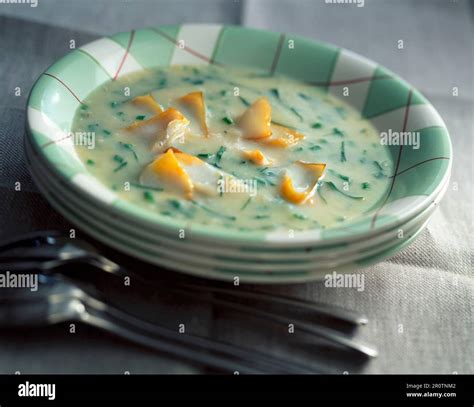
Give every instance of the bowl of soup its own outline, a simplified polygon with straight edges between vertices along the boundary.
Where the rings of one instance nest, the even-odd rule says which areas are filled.
[[[297,251],[321,247],[337,247],[371,240],[418,217],[441,195],[449,177],[452,153],[448,131],[437,111],[415,88],[382,66],[350,51],[292,35],[232,26],[208,25],[160,26],[122,33],[86,44],[57,61],[40,76],[29,97],[27,120],[28,142],[65,188],[99,213],[122,221],[136,231],[175,240],[184,232],[191,245],[250,248],[257,250]]]

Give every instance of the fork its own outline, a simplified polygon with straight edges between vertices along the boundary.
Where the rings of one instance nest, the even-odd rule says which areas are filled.
[[[95,269],[107,276],[124,277],[132,278],[144,287],[153,286],[154,289],[172,291],[188,297],[225,307],[252,317],[287,325],[289,316],[284,316],[241,304],[234,300],[250,299],[269,304],[284,306],[286,310],[294,311],[303,310],[317,316],[333,319],[347,324],[352,327],[367,323],[367,319],[349,311],[312,302],[281,296],[271,295],[259,292],[253,292],[238,288],[224,288],[218,285],[207,285],[173,280],[172,285],[163,286],[164,280],[156,277],[156,273],[148,273],[144,270],[140,273],[135,273],[125,269],[116,263],[97,253],[91,245],[78,239],[65,238],[58,232],[45,231],[17,237],[0,243],[0,268],[16,272],[32,270],[38,270],[45,274],[53,274],[58,273],[73,278],[78,279],[77,268],[65,267],[75,264],[81,264]],[[372,357],[377,355],[376,349],[354,340],[350,336],[343,333],[314,323],[314,321],[299,319],[292,316],[291,321],[303,332],[323,338],[335,344],[346,348],[362,355]],[[225,299],[205,296],[210,292],[217,295],[226,295]]]
[[[28,290],[17,290],[13,293],[6,294],[0,298],[0,328],[27,328],[37,326],[51,325],[69,321],[81,322],[116,335],[122,338],[156,350],[164,352],[225,372],[235,372],[251,374],[270,372],[275,373],[320,373],[321,370],[307,367],[297,363],[236,346],[187,334],[180,334],[170,329],[141,320],[106,303],[82,289],[64,277],[41,276],[41,289],[34,293]]]

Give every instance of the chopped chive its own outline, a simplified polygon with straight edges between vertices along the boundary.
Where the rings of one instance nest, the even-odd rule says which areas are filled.
[[[151,192],[147,190],[143,192],[143,197],[144,195],[145,200],[151,203],[155,202],[154,201],[154,198]]]
[[[342,180],[350,183],[351,182],[351,178],[348,176],[341,174],[336,171],[332,169],[327,169],[329,170],[327,171],[336,176]]]
[[[363,182],[361,185],[362,189],[369,189],[370,187],[370,183],[368,182]]]
[[[243,104],[247,107],[249,107],[251,105],[250,102],[249,102],[244,98],[241,96],[239,96],[239,98]]]
[[[167,79],[166,78],[162,78],[158,83],[158,88],[162,88],[166,87],[167,83]]]
[[[193,85],[200,85],[204,84],[205,81],[202,79],[187,78],[183,78],[183,81],[189,83]]]
[[[297,129],[293,126],[289,125],[279,122],[272,120],[271,123],[278,126],[289,128],[290,129],[295,130]]]
[[[117,167],[112,171],[115,172],[116,172],[120,170],[126,166],[127,164],[127,162],[125,161],[123,162]]]
[[[218,164],[219,164],[223,155],[226,150],[226,147],[223,146],[222,145],[216,153],[215,156],[215,163]]]
[[[174,209],[181,213],[188,218],[191,218],[193,214],[190,210],[186,209],[180,201],[176,199],[169,199],[168,202]]]
[[[164,188],[160,187],[156,187],[144,185],[142,185],[138,183],[130,183],[130,185],[131,185],[138,188],[144,189],[151,190],[155,191],[160,192],[164,191]]]
[[[344,191],[339,189],[333,182],[329,181],[325,181],[324,184],[329,186],[332,189],[336,191],[349,198],[359,200],[363,200],[366,198],[359,196],[354,196],[349,194]]]
[[[119,163],[122,163],[126,160],[120,155],[117,154],[113,156],[113,160]]]
[[[207,153],[201,153],[196,155],[198,156],[196,157],[200,158],[204,158],[204,159],[212,157],[215,154]]]
[[[230,92],[227,90],[222,90],[218,93],[222,96],[226,96],[229,95]]]
[[[119,104],[120,103],[116,101],[112,101],[111,103],[110,101],[110,105],[112,108],[116,108]]]
[[[306,220],[307,218],[307,216],[303,214],[299,213],[293,213],[293,217],[300,220]]]
[[[249,197],[248,199],[241,208],[240,210],[242,211],[246,209],[246,207],[250,204],[252,197]]]
[[[311,98],[307,95],[302,93],[298,93],[298,96],[303,99],[306,100],[310,100]]]
[[[319,185],[317,189],[318,196],[319,196],[322,201],[326,204],[327,204],[327,201],[322,194],[321,189],[321,185]]]
[[[120,142],[118,143],[125,149],[131,152],[136,160],[138,161],[138,156],[134,148],[134,145],[130,143],[126,143]]]
[[[210,208],[193,200],[191,202],[202,209],[209,213],[214,215],[228,220],[235,221],[236,219],[236,217],[234,216],[230,216],[222,214]]]
[[[320,146],[316,144],[314,145],[308,148],[310,149],[308,150],[315,151],[321,150],[321,146]]]
[[[374,160],[373,162],[377,168],[379,170],[383,172],[384,170],[384,168],[378,161]]]
[[[263,174],[263,175],[270,176],[276,176],[277,174],[273,171],[272,171],[267,167],[263,167],[265,168],[260,168],[257,170]]]
[[[270,92],[276,99],[280,99],[280,95],[278,89],[276,88],[272,88],[271,90],[270,88]]]
[[[103,129],[103,133],[106,135],[111,135],[111,132],[109,130],[105,129]]]
[[[340,155],[340,160],[341,162],[345,162],[347,161],[345,153],[345,144],[343,140],[341,143],[341,145],[340,150],[341,148]]]
[[[294,107],[291,107],[290,109],[302,122],[304,118],[303,117]]]
[[[314,122],[316,123],[313,123],[311,127],[317,129],[319,129],[323,127],[322,124],[323,123],[318,122]]]
[[[227,116],[226,116],[222,118],[222,121],[227,124],[230,125],[234,124],[234,123],[233,119]]]
[[[333,134],[335,134],[335,135],[343,137],[344,136],[344,132],[338,128],[336,127],[334,128],[333,129]]]
[[[95,165],[95,164],[94,160],[90,159],[88,159],[87,162],[88,165]]]
[[[256,219],[267,219],[271,216],[267,215],[257,215],[253,218]]]
[[[140,121],[144,120],[146,116],[144,115],[137,115],[135,118],[135,119]]]
[[[81,104],[81,105],[80,109],[84,111],[88,110],[89,108],[89,106],[85,104]]]

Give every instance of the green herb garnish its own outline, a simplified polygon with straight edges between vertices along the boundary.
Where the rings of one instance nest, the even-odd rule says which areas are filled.
[[[345,153],[345,145],[344,141],[341,142],[340,153],[340,160],[341,162],[345,162],[347,161]]]
[[[207,153],[199,153],[201,154],[197,154],[198,159],[199,158],[206,159],[211,157],[215,154]]]
[[[187,210],[179,200],[173,199],[169,199],[168,202],[174,209],[181,213],[185,216],[189,218],[193,217],[192,216],[192,213]]]
[[[280,95],[278,90],[279,89],[274,88],[270,89],[270,94],[271,92],[272,96],[279,100],[280,100]]]
[[[327,169],[329,170],[327,171],[336,176],[342,180],[350,183],[351,182],[351,178],[348,176],[346,176],[332,169]]]
[[[119,142],[120,146],[129,151],[133,154],[134,158],[138,161],[138,156],[134,148],[134,145],[130,143],[127,143]]]
[[[317,129],[319,129],[323,127],[322,124],[323,123],[317,122],[316,122],[312,124],[311,127]]]
[[[370,183],[368,182],[363,182],[361,185],[362,189],[369,189],[370,187]]]
[[[88,165],[95,165],[95,164],[94,160],[90,159],[89,159],[86,161]]]
[[[154,202],[154,198],[151,192],[147,190],[143,192],[144,199],[149,202],[152,203]]]
[[[222,214],[221,213],[214,210],[193,200],[191,202],[200,208],[204,210],[209,213],[214,215],[228,220],[235,221],[236,219],[236,217],[234,216],[230,216]]]
[[[189,83],[193,85],[200,85],[204,84],[205,81],[202,79],[187,78],[183,78],[183,81]]]
[[[135,118],[135,119],[140,121],[144,120],[146,116],[144,115],[137,115]]]
[[[242,211],[246,209],[246,208],[250,203],[252,199],[252,197],[249,197],[248,199],[241,208],[240,210]]]
[[[244,98],[241,96],[239,96],[239,98],[243,104],[247,107],[249,107],[251,105],[250,102],[249,102]]]
[[[219,164],[223,155],[226,150],[226,147],[222,146],[218,149],[218,150],[215,155],[215,163],[218,164]]]
[[[292,111],[302,122],[304,118],[303,117],[294,107],[291,107],[290,110],[291,111]]]
[[[123,163],[125,161],[124,157],[123,157],[120,155],[117,154],[113,156],[113,160],[119,163]]]
[[[336,127],[334,128],[333,129],[333,134],[335,134],[335,135],[343,137],[344,136],[344,132],[338,128]]]
[[[113,172],[116,172],[120,170],[125,167],[128,163],[125,161],[120,164],[119,165],[119,166],[114,169]]]
[[[234,123],[233,119],[227,116],[226,116],[222,118],[222,121],[227,124],[230,125],[234,124]]]
[[[164,191],[164,188],[160,187],[154,187],[150,186],[142,185],[138,183],[130,183],[130,185],[131,185],[138,188],[143,189],[151,190],[155,191],[160,192]]]
[[[293,217],[300,220],[306,220],[307,218],[307,216],[303,214],[299,213],[293,213]]]
[[[363,200],[366,198],[359,196],[355,196],[351,195],[340,189],[332,182],[330,181],[323,181],[324,185],[327,185],[332,189],[336,191],[349,198],[359,200]]]

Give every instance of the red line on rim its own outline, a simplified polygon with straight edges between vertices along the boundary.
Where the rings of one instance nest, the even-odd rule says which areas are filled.
[[[384,201],[380,207],[376,211],[372,219],[371,224],[371,229],[373,229],[375,225],[376,220],[380,212],[385,205],[393,190],[399,167],[402,153],[403,149],[403,145],[400,145],[399,153],[398,154],[396,166],[394,171],[394,175],[392,177],[392,181],[390,186],[389,191]],[[402,132],[405,132],[409,115],[409,111],[413,93],[412,89],[409,90],[408,96],[406,105],[405,110]]]
[[[44,75],[48,76],[56,80],[62,84],[73,96],[80,104],[84,104],[81,100],[68,85],[55,75],[45,72]]]
[[[168,40],[176,45],[179,49],[183,49],[195,56],[211,64],[220,65],[222,65],[221,64],[211,60],[211,59],[204,55],[200,53],[185,45],[184,46],[183,48],[179,47],[179,41],[176,40],[172,37],[167,34],[156,28],[152,29]]]
[[[131,46],[135,35],[135,30],[132,30],[130,36],[128,44],[126,50],[122,59],[116,72],[116,73],[113,78],[114,82],[117,79],[119,74],[121,70],[130,51]]]

